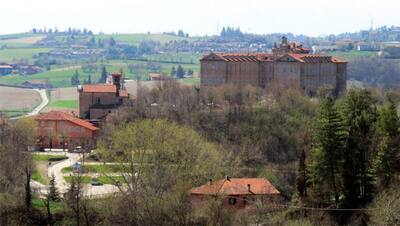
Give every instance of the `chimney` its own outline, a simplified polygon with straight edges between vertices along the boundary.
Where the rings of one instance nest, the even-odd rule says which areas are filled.
[[[230,181],[230,176],[228,174],[226,177],[226,180]]]
[[[248,191],[251,192],[251,186],[252,185],[248,184],[247,183]]]
[[[212,179],[209,179],[208,185],[212,185]]]

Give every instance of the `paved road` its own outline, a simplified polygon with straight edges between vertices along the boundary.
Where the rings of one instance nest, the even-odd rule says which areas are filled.
[[[49,98],[48,100],[47,94],[45,89],[33,89],[37,92],[38,92],[41,98],[42,102],[34,109],[29,113],[27,115],[11,118],[11,120],[14,120],[26,117],[33,116],[39,114],[42,109],[49,103]]]

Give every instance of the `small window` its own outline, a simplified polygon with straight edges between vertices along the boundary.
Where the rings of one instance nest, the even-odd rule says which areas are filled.
[[[229,198],[229,205],[235,205],[237,201],[237,199],[235,198]]]
[[[98,96],[97,100],[97,104],[100,104],[101,102],[100,98]]]

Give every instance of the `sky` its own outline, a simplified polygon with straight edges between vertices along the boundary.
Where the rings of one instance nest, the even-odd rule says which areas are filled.
[[[240,27],[243,32],[263,34],[278,32],[288,32],[315,36],[357,31],[370,28],[372,23],[374,27],[381,26],[400,25],[400,0],[258,0],[8,0],[1,3],[0,24],[0,34],[25,32],[34,27],[39,28],[52,28],[56,27],[60,30],[70,27],[91,29],[95,32],[116,33],[137,33],[175,31],[181,29],[193,36],[197,35],[216,34],[218,30],[225,26]]]

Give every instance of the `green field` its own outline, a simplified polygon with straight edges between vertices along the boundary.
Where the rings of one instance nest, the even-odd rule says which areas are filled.
[[[84,166],[85,172],[86,173],[117,173],[122,172],[124,171],[124,167],[120,165],[106,165],[100,164],[98,165],[88,165]],[[72,172],[72,168],[70,167],[65,167],[67,168],[63,168],[62,171],[63,173],[67,173]]]
[[[25,59],[29,60],[31,64],[32,63],[33,55],[36,54],[43,52],[48,52],[52,50],[51,48],[15,48],[11,49],[0,49],[0,62],[10,62],[14,60]]]
[[[11,118],[12,117],[16,117],[24,115],[28,113],[29,112],[30,112],[29,110],[19,109],[9,109],[5,110],[0,110],[0,115]]]
[[[371,57],[376,55],[376,52],[366,51],[332,51],[325,54],[330,55],[340,58],[341,58],[345,60],[350,60],[354,58],[361,57]]]
[[[112,177],[104,176],[100,176],[99,178],[98,176],[98,181],[102,184],[114,184],[115,180],[116,181],[124,182],[124,178],[121,176],[110,176]],[[85,184],[90,184],[92,180],[92,177],[88,176],[82,176],[82,183]],[[64,179],[65,179],[67,183],[71,183],[71,182],[73,178],[72,176],[65,176]]]
[[[60,108],[73,109],[77,109],[78,107],[78,101],[76,100],[59,100],[57,101],[52,102],[46,107]]]
[[[18,75],[12,75],[4,76],[0,77],[0,84],[4,84],[15,85],[20,84],[26,81],[37,80],[43,81],[48,80],[55,88],[62,87],[72,87],[71,82],[71,76],[74,74],[75,70],[78,70],[80,82],[87,80],[89,75],[87,73],[83,72],[79,65],[75,65],[62,68],[55,68],[51,70],[47,71],[41,73],[28,76]],[[131,60],[115,60],[102,63],[97,63],[98,71],[92,74],[91,75],[92,82],[96,82],[99,80],[101,72],[101,65],[105,65],[107,72],[118,72],[122,69],[125,75],[129,79],[135,79],[137,75],[141,76],[143,80],[147,80],[149,71],[146,68],[147,62],[143,61]],[[161,63],[161,68],[162,73],[169,75],[172,67],[177,68],[179,64],[175,63]],[[200,64],[182,64],[185,70],[191,69],[197,74],[200,70]],[[141,69],[130,72],[128,68],[129,64],[135,64],[142,65]]]
[[[160,34],[150,34],[142,33],[140,34],[111,34],[95,35],[97,40],[98,39],[108,39],[112,37],[117,41],[127,42],[133,44],[137,45],[141,42],[147,40],[152,40],[158,42],[162,44],[167,43],[174,40],[178,41],[183,40],[187,40],[189,41],[193,39],[191,38],[181,37],[177,36]]]

